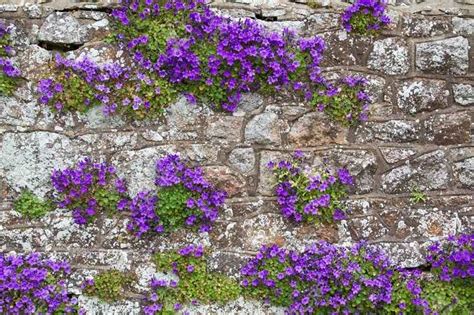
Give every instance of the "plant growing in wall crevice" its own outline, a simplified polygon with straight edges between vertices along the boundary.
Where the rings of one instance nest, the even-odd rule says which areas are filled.
[[[0,96],[3,95],[9,96],[12,95],[18,83],[21,74],[19,69],[13,65],[12,61],[8,58],[13,54],[13,49],[11,45],[10,37],[10,33],[11,29],[7,27],[2,23],[0,23],[0,85]]]
[[[190,245],[182,248],[175,252],[170,252],[160,253],[155,255],[155,261],[158,271],[172,275],[177,280],[166,280],[152,279],[150,283],[152,290],[151,294],[147,298],[145,305],[143,309],[146,314],[171,314],[176,311],[181,310],[184,304],[194,304],[201,303],[206,304],[215,303],[222,304],[236,299],[240,296],[241,288],[237,281],[218,273],[210,272],[208,269],[202,245]]]
[[[356,0],[353,5],[349,6],[342,15],[342,24],[346,31],[360,35],[377,35],[383,27],[389,24],[391,20],[389,16],[384,13],[387,5],[387,0]]]
[[[101,272],[92,279],[86,279],[82,285],[83,291],[86,295],[98,297],[98,298],[107,302],[115,302],[120,300],[124,298],[127,289],[131,286],[134,281],[134,278],[132,274],[124,272],[117,270],[109,270]]]
[[[43,200],[32,192],[28,190],[23,190],[18,198],[14,203],[14,210],[21,214],[23,216],[29,219],[37,219],[42,217],[49,212],[53,210],[54,206],[51,200]]]

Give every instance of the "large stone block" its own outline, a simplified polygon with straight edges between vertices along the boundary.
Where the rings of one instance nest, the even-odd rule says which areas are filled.
[[[407,193],[413,191],[413,189],[428,190],[439,190],[447,188],[450,178],[448,167],[448,162],[444,151],[438,150],[421,155],[405,164],[406,165],[399,166],[383,174],[381,178],[382,188],[384,192],[392,194],[397,193]]]
[[[406,74],[410,68],[410,63],[407,43],[404,39],[392,38],[385,38],[387,39],[377,40],[374,44],[373,49],[369,56],[368,63],[368,68],[390,75],[395,75]]]
[[[466,74],[469,67],[469,43],[466,38],[459,36],[458,37],[416,44],[416,66],[417,70],[430,73],[449,74],[461,75]]]
[[[471,134],[470,130],[471,126],[471,116],[467,113],[460,112],[456,113],[435,115],[424,122],[425,130],[425,136],[427,141],[440,145],[445,145],[469,143],[471,140]]]
[[[459,104],[463,106],[472,106],[474,103],[474,86],[470,84],[454,84],[453,87],[454,100]]]
[[[400,109],[406,113],[411,114],[415,114],[424,111],[431,111],[437,109],[448,107],[448,101],[449,91],[445,81],[438,80],[417,79],[413,80],[409,80],[402,83],[398,91],[397,98],[397,104]]]

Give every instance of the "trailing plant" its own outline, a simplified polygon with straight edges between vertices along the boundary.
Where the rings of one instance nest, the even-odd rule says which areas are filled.
[[[64,278],[70,274],[70,267],[67,262],[43,258],[38,253],[22,254],[15,254],[7,255],[0,253],[0,313],[5,314],[77,314],[82,312],[77,305],[77,298],[70,295],[67,289],[67,284]]]
[[[276,177],[277,183],[275,187],[275,192],[277,196],[277,201],[284,216],[297,222],[305,221],[315,223],[330,223],[336,220],[341,220],[345,218],[344,206],[342,202],[347,195],[347,186],[353,185],[353,180],[349,172],[343,168],[339,169],[335,175],[325,169],[317,169],[304,167],[304,156],[301,151],[297,151],[289,161],[284,160],[277,162],[272,161],[267,165],[273,172]]]
[[[21,74],[19,69],[14,66],[12,62],[9,58],[13,53],[13,49],[10,45],[10,36],[11,28],[5,26],[4,24],[0,23],[0,84],[0,95],[6,95],[8,96],[12,94],[18,84],[18,80]]]
[[[371,102],[370,98],[365,91],[366,86],[368,82],[365,78],[354,76],[346,76],[335,84],[336,85],[327,83],[320,91],[319,93],[315,93],[311,101],[311,105],[315,106],[319,111],[323,111],[333,120],[349,126],[368,119],[369,110],[369,106]]]
[[[83,290],[86,295],[98,297],[98,298],[107,302],[114,302],[123,299],[126,291],[133,283],[133,276],[127,273],[116,270],[108,270],[98,274],[94,278],[86,279],[82,285]]]
[[[209,231],[213,222],[217,219],[219,210],[223,206],[226,196],[224,191],[217,190],[204,178],[202,169],[198,167],[189,167],[175,154],[170,154],[156,161],[156,181],[157,191],[140,192],[130,203],[131,219],[128,227],[138,238],[145,233],[154,231],[159,233],[176,229],[183,226],[198,227],[200,232]]]
[[[382,27],[388,25],[391,21],[390,17],[384,13],[387,5],[386,0],[356,0],[353,5],[349,6],[342,15],[342,24],[346,31],[362,35],[374,35],[378,33]]]
[[[194,304],[201,303],[205,304],[216,303],[225,303],[229,301],[237,299],[240,295],[241,289],[238,282],[223,275],[211,272],[208,270],[202,246],[189,245],[180,249],[176,252],[160,253],[155,256],[155,261],[158,271],[172,275],[176,280],[164,280],[152,279],[150,283],[152,288],[152,293],[148,296],[143,310],[145,314],[172,314],[182,308],[183,304]]]
[[[20,213],[21,215],[30,219],[36,219],[42,217],[48,213],[49,211],[53,210],[53,203],[49,200],[44,201],[32,192],[28,190],[23,190],[20,195],[18,199],[14,203],[14,210]]]
[[[121,8],[114,10],[113,15],[118,22],[117,29],[119,42],[133,52],[135,58],[151,66],[158,76],[170,82],[178,91],[187,95],[190,100],[199,100],[226,111],[233,111],[237,108],[242,93],[254,91],[272,92],[289,88],[302,94],[311,94],[311,85],[321,83],[319,64],[325,44],[319,36],[310,39],[298,38],[291,32],[286,32],[282,35],[267,32],[260,24],[248,19],[238,23],[215,14],[202,0],[183,1],[179,0],[159,1],[148,1],[126,0]]]
[[[85,158],[77,163],[74,167],[61,170],[54,170],[51,176],[52,184],[56,192],[56,200],[58,207],[71,210],[75,223],[82,225],[94,221],[101,212],[105,212],[111,214],[116,210],[123,210],[126,206],[128,202],[127,191],[126,185],[124,180],[116,176],[116,171],[115,167],[106,163],[95,163],[89,158]]]
[[[302,252],[282,248],[276,245],[263,246],[254,258],[250,259],[241,271],[244,294],[253,298],[264,299],[275,305],[286,307],[289,314],[357,314],[470,314],[473,308],[474,294],[473,277],[474,234],[464,234],[450,238],[442,244],[436,242],[428,248],[427,262],[431,264],[431,272],[424,272],[420,269],[406,269],[394,267],[385,254],[374,247],[359,243],[350,248],[320,242],[309,246]]]
[[[99,65],[89,59],[67,60],[57,54],[55,63],[52,67],[53,75],[40,81],[38,87],[40,95],[39,101],[43,104],[49,104],[54,111],[74,111],[85,112],[94,106],[102,106],[106,115],[118,113],[127,118],[133,119],[156,118],[162,116],[165,107],[176,99],[176,93],[170,87],[170,83],[152,74],[146,68],[142,69],[134,63],[128,66],[123,66],[118,63],[112,63],[104,65]]]
[[[266,299],[278,305],[287,307],[290,314],[328,314],[332,313],[349,314],[373,312],[385,303],[390,303],[391,281],[392,271],[389,267],[389,262],[383,253],[360,244],[350,248],[340,247],[324,242],[319,242],[308,247],[301,253],[284,249],[275,245],[262,247],[255,258],[251,259],[242,269],[243,285],[249,295]]]

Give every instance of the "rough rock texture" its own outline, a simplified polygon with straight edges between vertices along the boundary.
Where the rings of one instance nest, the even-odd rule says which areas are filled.
[[[466,74],[469,67],[469,43],[467,38],[459,36],[452,38],[417,44],[416,47],[416,66],[417,70],[431,73],[452,74],[459,75]]]
[[[52,257],[68,259],[73,266],[72,293],[81,294],[80,282],[104,269],[115,268],[135,273],[138,280],[125,301],[110,305],[81,295],[79,301],[90,314],[137,314],[140,310],[139,302],[148,289],[148,280],[156,274],[151,252],[174,249],[189,243],[203,243],[211,253],[209,268],[237,278],[240,267],[262,244],[275,243],[297,249],[319,239],[347,245],[363,239],[387,250],[394,264],[413,267],[424,264],[423,253],[430,240],[474,229],[474,148],[472,130],[474,95],[472,49],[473,20],[465,3],[453,8],[431,1],[390,1],[402,10],[416,11],[431,4],[429,15],[390,10],[394,23],[378,37],[369,38],[353,36],[339,29],[340,9],[311,9],[300,0],[296,3],[273,0],[238,0],[238,8],[228,2],[222,13],[237,18],[246,17],[263,18],[262,25],[279,33],[285,26],[296,27],[305,37],[320,33],[328,46],[322,62],[324,73],[332,80],[347,74],[364,75],[369,81],[368,92],[374,100],[369,121],[351,128],[341,127],[307,104],[297,103],[291,98],[245,94],[236,113],[231,114],[214,112],[207,107],[191,105],[183,97],[167,108],[163,121],[129,123],[119,118],[104,118],[99,107],[84,114],[70,113],[57,116],[36,101],[35,81],[44,75],[55,46],[66,50],[69,57],[88,56],[101,64],[120,57],[123,52],[100,40],[109,33],[109,17],[103,2],[61,1],[23,5],[10,4],[0,5],[0,18],[14,25],[14,40],[19,48],[14,59],[21,69],[25,80],[13,97],[0,97],[0,252],[40,250]],[[185,231],[138,240],[126,232],[127,219],[123,216],[103,217],[86,228],[74,225],[70,211],[57,209],[40,219],[26,220],[13,210],[12,204],[22,188],[28,188],[43,197],[52,193],[49,177],[53,169],[70,166],[85,155],[114,163],[120,176],[126,177],[132,195],[143,189],[153,189],[155,159],[171,152],[178,152],[193,163],[201,165],[209,178],[219,187],[226,189],[230,196],[212,232],[201,234]],[[280,214],[273,191],[275,180],[267,166],[268,162],[288,158],[295,149],[301,149],[315,166],[348,167],[357,181],[350,193],[348,218],[334,226],[297,225],[284,219]],[[190,314],[283,314],[284,310],[241,299],[224,305],[202,305],[187,307]],[[422,190],[428,196],[425,202],[413,204],[409,197],[414,189]],[[316,1],[326,7],[335,1]],[[263,6],[249,9],[250,2]]]

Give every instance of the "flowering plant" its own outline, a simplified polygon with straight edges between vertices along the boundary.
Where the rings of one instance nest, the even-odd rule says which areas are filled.
[[[180,249],[176,252],[160,253],[155,256],[155,262],[157,266],[157,271],[169,273],[177,280],[166,280],[152,279],[150,283],[153,292],[146,299],[144,310],[144,314],[161,314],[180,310],[183,303],[224,303],[228,301],[236,299],[240,293],[240,287],[237,282],[220,274],[209,272],[207,266],[202,245],[189,245]]]
[[[385,14],[386,4],[387,6],[386,0],[356,0],[355,3],[347,8],[342,15],[342,22],[343,26],[347,32],[352,32],[363,35],[366,34],[374,34],[384,26],[387,25],[391,22],[390,17]]]
[[[364,312],[372,312],[385,303],[390,303],[392,286],[391,279],[392,274],[387,257],[381,252],[370,248],[362,244],[358,244],[351,248],[340,247],[324,242],[320,242],[312,245],[300,253],[281,248],[276,245],[262,247],[255,257],[250,260],[242,269],[241,273],[244,278],[242,284],[252,295],[266,298],[288,308],[288,312],[292,314],[310,314],[315,312],[349,314]]]
[[[365,92],[365,88],[368,82],[365,78],[354,76],[347,76],[334,85],[334,84],[327,83],[319,92],[314,94],[311,104],[317,107],[318,111],[323,111],[334,120],[346,125],[353,125],[360,121],[366,121],[368,117],[369,106],[371,101],[369,95]]]
[[[116,270],[107,270],[96,275],[93,279],[89,278],[84,281],[81,286],[84,293],[91,296],[95,296],[105,301],[109,302],[118,301],[124,297],[125,291],[133,282],[132,276],[124,272]]]
[[[0,313],[5,314],[72,314],[83,313],[77,306],[77,298],[69,296],[66,283],[62,278],[70,273],[70,267],[66,262],[40,258],[39,253],[32,253],[25,255],[6,255],[0,253]]]
[[[51,176],[52,184],[57,194],[57,203],[59,207],[69,209],[73,211],[73,217],[75,222],[82,225],[94,221],[99,212],[105,211],[110,213],[115,209],[121,210],[125,208],[127,204],[127,190],[125,181],[115,175],[115,167],[106,163],[93,163],[90,158],[85,158],[77,163],[75,167],[62,170],[54,170]]]
[[[175,154],[170,154],[156,161],[156,178],[155,183],[158,188],[157,192],[141,192],[130,202],[131,219],[128,228],[138,237],[149,231],[162,232],[184,226],[198,226],[201,232],[209,231],[213,222],[217,219],[219,210],[223,206],[226,196],[224,191],[217,190],[204,178],[202,169],[198,167],[189,167]]]
[[[57,53],[54,67],[54,76],[40,80],[38,90],[40,94],[39,101],[44,104],[50,104],[55,111],[72,110],[84,112],[95,106],[102,106],[105,114],[110,115],[118,112],[126,117],[138,119],[155,118],[163,114],[165,105],[169,104],[175,99],[176,93],[169,89],[169,83],[155,76],[149,74],[147,69],[138,67],[134,62],[128,66],[123,66],[118,63],[111,63],[103,65],[99,65],[87,58],[72,60],[64,59]]]
[[[186,95],[193,101],[197,99],[210,103],[217,107],[231,112],[235,110],[243,93],[253,91],[272,91],[290,88],[304,95],[311,94],[311,84],[321,83],[319,64],[322,58],[324,43],[320,36],[309,39],[299,39],[291,32],[287,31],[282,35],[267,32],[262,26],[248,19],[240,23],[218,16],[201,0],[184,1],[178,0],[170,0],[165,2],[151,1],[125,0],[120,8],[114,10],[113,15],[117,21],[118,38],[121,45],[131,50],[135,59],[152,67],[158,76],[174,84],[175,88]]]
[[[344,206],[341,201],[347,196],[346,187],[353,184],[353,180],[350,174],[346,169],[342,168],[337,171],[337,174],[333,175],[327,170],[316,170],[308,167],[304,168],[302,165],[304,161],[304,156],[301,151],[297,151],[289,161],[284,160],[277,162],[272,161],[267,165],[273,172],[278,180],[275,189],[277,197],[277,201],[284,216],[299,222],[303,221],[314,222],[333,222],[333,220],[341,220],[345,218]]]
[[[10,33],[11,29],[0,22],[0,70],[1,68],[0,77],[0,95],[11,95],[13,91],[17,84],[17,81],[21,74],[19,69],[14,66],[12,62],[8,57],[13,53],[13,49],[10,45]]]

